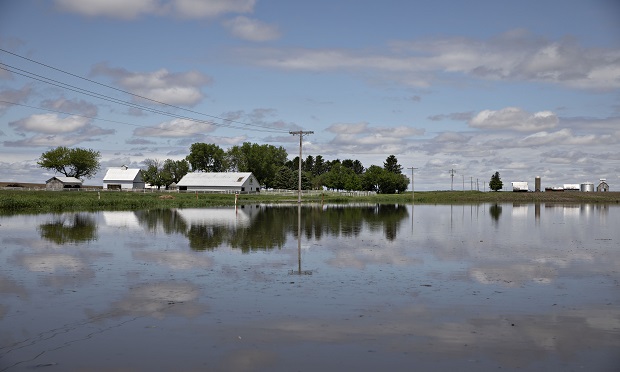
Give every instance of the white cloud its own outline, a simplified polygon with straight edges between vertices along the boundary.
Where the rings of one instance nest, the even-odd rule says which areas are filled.
[[[46,100],[42,102],[41,106],[52,110],[59,111],[74,113],[78,113],[86,116],[93,117],[97,115],[98,110],[97,106],[91,103],[81,100],[69,100],[62,98],[54,100]]]
[[[95,74],[107,75],[115,79],[117,83],[127,90],[137,95],[157,101],[175,105],[194,105],[200,102],[204,97],[201,91],[202,87],[212,81],[209,77],[197,71],[191,71],[184,73],[172,73],[165,69],[161,69],[153,72],[139,73],[130,72],[124,69],[116,68],[109,68],[106,63],[96,65],[91,72]],[[135,101],[140,99],[134,98]]]
[[[489,110],[483,110],[473,117],[468,123],[470,127],[482,129],[502,129],[529,132],[539,131],[556,127],[559,121],[557,117],[553,112],[547,111],[538,112],[531,114],[519,108],[513,107],[508,107],[497,111]]]
[[[243,16],[239,16],[224,22],[225,25],[235,37],[246,40],[259,42],[273,40],[279,38],[280,34],[277,27],[263,23],[257,20],[248,18]]]
[[[86,118],[77,116],[70,116],[62,118],[55,114],[49,113],[47,114],[36,114],[24,119],[9,123],[9,126],[14,127],[16,131],[25,132],[34,132],[46,134],[54,134],[74,132],[87,126],[90,120]]]
[[[125,0],[56,0],[56,4],[63,10],[91,17],[100,16],[124,19],[132,19],[144,14],[151,14],[157,12],[159,8],[159,4],[157,0],[133,0],[129,1]]]
[[[194,137],[198,134],[202,134],[214,131],[215,130],[215,126],[211,124],[181,119],[176,119],[162,123],[154,127],[139,128],[134,130],[134,136],[155,137],[178,138],[187,137]]]
[[[174,16],[182,18],[213,18],[228,13],[245,13],[252,12],[256,1],[252,0],[174,0],[168,1],[160,0],[55,0],[57,6],[62,10],[92,17],[106,17],[127,20],[131,20],[143,15]]]
[[[349,71],[368,70],[386,74],[386,78],[405,84],[420,87],[428,86],[438,78],[448,82],[450,78],[464,76],[478,79],[545,82],[583,89],[607,90],[620,88],[620,49],[585,47],[568,38],[555,41],[546,40],[520,31],[503,34],[496,38],[483,41],[465,38],[451,38],[391,43],[390,50],[382,54],[363,53],[345,49],[248,49],[245,58],[260,65],[281,69],[316,71],[344,70]]]

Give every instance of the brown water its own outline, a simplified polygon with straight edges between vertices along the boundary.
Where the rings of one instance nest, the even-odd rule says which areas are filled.
[[[235,208],[27,215],[0,217],[0,371],[381,371],[620,371],[620,207],[615,205],[500,205],[472,206],[303,206],[299,215],[297,206],[250,206]]]

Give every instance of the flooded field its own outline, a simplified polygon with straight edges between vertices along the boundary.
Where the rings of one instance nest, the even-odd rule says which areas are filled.
[[[0,371],[375,371],[384,369],[394,371],[620,371],[620,205],[501,204],[470,206],[457,205],[247,206],[242,208],[194,209],[0,216]]]

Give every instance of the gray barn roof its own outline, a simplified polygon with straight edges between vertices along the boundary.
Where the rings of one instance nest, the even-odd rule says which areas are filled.
[[[58,176],[54,176],[46,181],[46,183],[48,183],[54,179],[56,179],[60,181],[65,184],[82,184],[82,181],[74,177]]]
[[[215,172],[198,172],[194,173],[188,173],[177,184],[178,187],[185,186],[222,187],[241,187],[249,177],[253,176],[251,172],[225,172],[221,173]]]

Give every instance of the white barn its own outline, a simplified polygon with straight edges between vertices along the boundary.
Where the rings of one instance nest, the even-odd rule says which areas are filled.
[[[224,192],[232,192],[247,193],[260,191],[260,184],[254,175],[250,172],[196,172],[187,174],[178,182],[177,187],[179,191],[201,191]]]
[[[133,169],[123,166],[119,168],[109,168],[103,180],[103,189],[110,189],[124,190],[133,189],[145,189],[145,183],[142,177],[142,170],[137,168]]]

